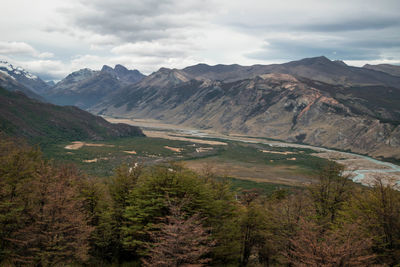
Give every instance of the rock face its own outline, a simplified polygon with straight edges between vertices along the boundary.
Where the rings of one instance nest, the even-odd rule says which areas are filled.
[[[21,84],[28,89],[33,92],[37,95],[40,95],[47,91],[50,87],[49,85],[38,77],[20,67],[15,67],[11,64],[5,61],[0,61],[0,74],[4,74],[9,76],[11,77],[16,81]]]
[[[95,71],[88,69],[82,69],[72,73],[58,83],[43,96],[52,103],[60,105],[73,105],[81,108],[86,109],[100,102],[105,97],[111,94],[115,91],[125,86],[133,84],[139,81],[145,76],[136,70],[129,70],[121,65],[116,65],[114,69],[105,65],[101,71]]]
[[[134,85],[123,88],[101,103],[93,107],[90,111],[111,116],[158,119],[165,122],[215,130],[221,132],[273,138],[289,141],[341,149],[346,149],[375,156],[394,157],[400,159],[400,89],[389,85],[394,81],[392,76],[385,73],[381,76],[375,73],[363,81],[363,77],[374,70],[363,71],[362,68],[349,67],[342,62],[332,62],[325,58],[288,63],[292,71],[304,75],[283,73],[290,68],[286,65],[278,65],[281,71],[277,73],[266,73],[255,75],[259,70],[246,74],[242,67],[238,65],[212,67],[210,72],[207,65],[198,65],[181,70],[161,69]],[[316,79],[306,77],[313,68]],[[374,78],[390,76],[390,79],[380,81]],[[350,68],[351,73],[341,72],[344,68]],[[238,72],[238,79],[233,76],[233,72]],[[334,77],[343,77],[338,79],[333,82]],[[320,80],[332,81],[329,84]]]

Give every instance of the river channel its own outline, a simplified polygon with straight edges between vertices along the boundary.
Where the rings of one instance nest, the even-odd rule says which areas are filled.
[[[344,152],[331,149],[323,148],[309,145],[290,143],[279,141],[272,141],[256,137],[251,137],[235,135],[227,135],[216,133],[211,131],[195,129],[145,120],[131,120],[125,119],[105,118],[111,122],[121,122],[141,127],[146,130],[154,130],[182,136],[204,138],[214,138],[222,140],[264,144],[273,147],[277,147],[300,148],[311,149],[315,151],[312,155],[335,161],[345,166],[345,171],[344,175],[348,175],[353,181],[364,185],[371,186],[375,183],[376,179],[382,179],[383,182],[391,184],[400,189],[400,166],[390,163],[382,161],[366,156],[348,152]]]

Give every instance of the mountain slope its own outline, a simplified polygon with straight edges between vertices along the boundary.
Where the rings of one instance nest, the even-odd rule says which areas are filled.
[[[25,95],[29,97],[40,101],[45,102],[45,99],[32,91],[20,83],[13,77],[11,76],[7,73],[3,72],[0,69],[0,87],[3,88],[7,89],[9,91],[20,91],[24,93]]]
[[[354,67],[347,65],[341,61],[332,61],[325,57],[321,56],[322,57],[307,58],[282,64],[244,66],[236,65],[223,65],[209,66],[205,64],[200,64],[184,68],[183,71],[189,74],[193,78],[216,80],[221,80],[227,82],[235,81],[249,78],[253,78],[259,75],[270,73],[280,73],[289,74],[298,77],[302,77],[331,84],[351,86],[356,85],[382,85],[400,88],[400,77],[395,77],[389,74],[371,69]]]
[[[373,156],[380,156],[400,158],[400,89],[382,86],[359,86],[347,87],[329,84],[285,74],[263,74],[250,79],[239,80],[231,82],[188,79],[185,71],[162,69],[136,84],[117,92],[112,98],[94,107],[92,111],[111,116],[158,119],[166,122],[216,130],[222,132],[267,137],[334,148],[347,149],[360,153],[368,153]]]
[[[47,91],[50,87],[49,85],[38,77],[20,67],[15,67],[11,64],[5,61],[0,61],[0,73],[3,73],[7,74],[12,77],[18,82],[24,86],[38,95],[41,95]]]
[[[116,77],[121,81],[130,84],[135,83],[146,77],[146,76],[141,73],[137,70],[129,70],[125,67],[119,64],[117,64],[114,68],[114,69],[106,65],[103,66],[101,71],[110,73]]]
[[[10,135],[23,137],[39,141],[74,140],[86,140],[84,139],[99,140],[115,137],[132,136],[144,136],[139,128],[123,124],[112,124],[99,117],[74,107],[62,107],[46,103],[42,103],[27,97],[23,94],[19,92],[10,92],[4,89],[0,88],[0,131]]]
[[[45,98],[54,104],[63,105],[72,105],[77,106],[83,109],[87,109],[93,105],[98,103],[105,97],[117,90],[125,86],[136,83],[142,79],[145,76],[136,70],[129,70],[121,65],[116,65],[114,69],[108,66],[103,66],[102,71],[95,71],[88,69],[82,69],[72,73],[58,83],[49,91],[45,94]]]
[[[374,70],[387,73],[394,76],[400,77],[400,66],[387,64],[383,64],[373,65],[367,64],[362,67],[364,68],[370,69]]]

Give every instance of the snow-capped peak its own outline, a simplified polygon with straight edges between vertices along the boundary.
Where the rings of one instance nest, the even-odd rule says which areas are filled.
[[[38,77],[20,67],[15,67],[11,64],[6,61],[4,61],[0,60],[0,70],[4,71],[2,72],[7,72],[8,74],[9,75],[14,78],[18,78],[18,76],[25,76],[26,78],[34,80],[39,78]]]

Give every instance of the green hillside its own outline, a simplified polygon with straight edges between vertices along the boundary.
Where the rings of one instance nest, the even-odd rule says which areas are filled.
[[[67,140],[103,140],[108,138],[132,136],[143,136],[142,131],[137,127],[131,126],[124,124],[112,124],[100,117],[96,116],[72,106],[63,107],[37,101],[26,96],[22,93],[18,92],[10,92],[4,89],[0,88],[0,130],[8,135],[21,137],[40,142],[51,142]]]

